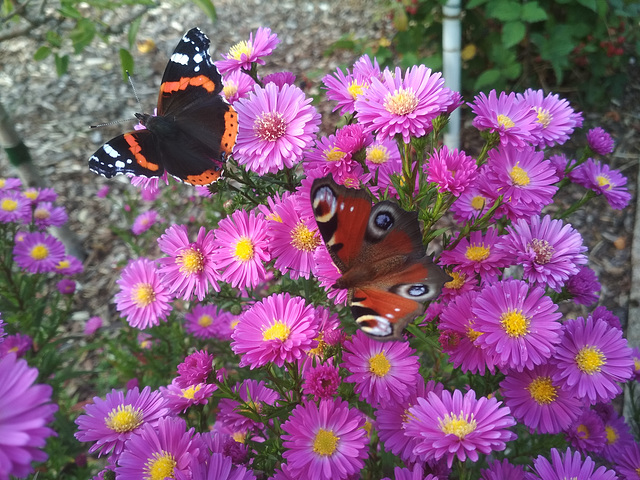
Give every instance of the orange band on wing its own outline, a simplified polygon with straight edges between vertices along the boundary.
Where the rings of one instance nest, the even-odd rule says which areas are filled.
[[[192,185],[198,185],[203,186],[211,184],[215,182],[220,178],[221,174],[221,170],[210,169],[198,175],[188,175],[184,180],[185,183]]]
[[[150,170],[154,172],[159,170],[159,165],[151,162],[146,159],[141,153],[141,148],[134,136],[131,134],[125,134],[124,137],[130,148],[129,149],[132,154],[133,154],[136,161],[140,166],[146,169]]]
[[[225,128],[221,142],[221,150],[227,154],[230,155],[235,144],[238,131],[238,127],[237,114],[233,107],[229,106],[229,110],[225,114],[224,120]]]
[[[195,77],[182,77],[180,80],[171,82],[166,82],[161,85],[161,92],[166,94],[185,89],[190,86],[198,86],[202,87],[209,92],[213,92],[217,86],[211,79],[204,75],[200,75]]]

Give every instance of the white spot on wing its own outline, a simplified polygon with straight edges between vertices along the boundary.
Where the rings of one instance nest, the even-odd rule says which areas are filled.
[[[197,63],[201,63],[204,59],[204,57],[199,53],[193,57],[194,62]]]
[[[185,54],[177,53],[173,53],[171,57],[171,61],[182,65],[188,65],[189,61],[189,56]]]
[[[119,152],[118,152],[114,149],[108,144],[104,144],[103,147],[104,150],[110,157],[115,158],[119,157],[120,156]]]

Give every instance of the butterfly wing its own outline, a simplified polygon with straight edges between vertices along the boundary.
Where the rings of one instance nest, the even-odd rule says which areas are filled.
[[[115,137],[105,144],[89,158],[89,167],[91,171],[109,178],[119,174],[126,174],[139,176],[154,177],[162,175],[164,171],[162,164],[153,159],[161,157],[153,134],[147,130],[138,130]]]

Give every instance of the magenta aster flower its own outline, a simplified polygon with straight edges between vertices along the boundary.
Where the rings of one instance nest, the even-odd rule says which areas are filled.
[[[286,362],[292,362],[303,357],[305,352],[315,347],[315,338],[317,334],[317,326],[314,320],[314,308],[310,305],[306,305],[305,300],[299,297],[291,297],[288,293],[272,295],[255,304],[241,316],[232,335],[233,340],[231,344],[234,353],[241,356],[240,365],[256,368],[271,362],[280,367]]]
[[[240,209],[235,211],[231,216],[221,220],[215,232],[215,240],[213,244],[215,248],[212,258],[217,268],[221,270],[219,278],[235,287],[255,287],[265,279],[266,275],[265,265],[270,259],[267,237],[267,222],[260,216],[256,216],[255,211],[248,212]]]
[[[521,465],[511,465],[508,460],[504,459],[502,462],[495,460],[489,461],[489,468],[480,471],[481,475],[481,480],[524,480],[524,467]]]
[[[188,409],[194,405],[204,405],[208,403],[208,400],[217,388],[214,384],[199,383],[190,385],[186,387],[180,386],[175,379],[166,387],[160,387],[159,389],[166,402],[169,411],[169,415],[173,415],[184,414]]]
[[[165,400],[158,391],[151,391],[150,387],[146,387],[141,391],[136,387],[125,392],[113,389],[111,393],[106,394],[105,400],[99,397],[93,397],[93,403],[85,406],[85,413],[77,418],[75,422],[78,426],[78,430],[75,434],[76,439],[81,442],[95,442],[89,450],[89,454],[98,451],[98,456],[110,454],[117,456],[121,454],[125,443],[134,433],[138,433],[141,427],[147,424],[155,426],[160,418],[168,414]]]
[[[326,398],[331,398],[336,395],[338,388],[342,381],[340,374],[339,369],[330,362],[324,363],[319,363],[318,365],[307,368],[304,373],[303,393],[307,395],[313,395],[316,400]]]
[[[477,399],[474,391],[470,390],[464,395],[458,389],[452,394],[444,389],[440,396],[431,391],[426,398],[417,398],[417,404],[409,409],[409,414],[416,418],[406,426],[406,434],[418,438],[418,442],[413,451],[423,460],[437,460],[445,458],[450,469],[455,458],[462,462],[468,458],[474,462],[478,461],[480,453],[487,455],[491,452],[504,450],[507,442],[516,438],[515,434],[508,429],[516,424],[515,420],[511,417],[509,408],[501,406],[502,402],[498,402],[495,397],[489,399],[485,397]]]
[[[201,226],[195,242],[189,242],[186,225],[171,225],[158,240],[158,244],[163,252],[169,256],[160,259],[160,272],[163,281],[169,288],[169,292],[188,301],[194,294],[200,302],[208,292],[210,285],[216,292],[220,290],[214,256],[216,246],[214,240],[214,233]]]
[[[205,447],[199,437],[194,435],[194,428],[186,430],[186,423],[184,419],[177,417],[159,418],[157,425],[144,424],[137,433],[131,436],[118,460],[118,465],[116,469],[116,477],[120,480],[130,480],[175,478],[182,473],[191,477],[191,467],[194,457],[199,464],[205,457]]]
[[[348,294],[348,289],[334,289],[333,286],[342,275],[339,269],[334,263],[324,244],[316,250],[314,257],[315,265],[314,273],[319,282],[320,286],[324,288],[329,300],[333,300],[335,304],[342,304],[346,306]]]
[[[166,321],[167,316],[171,310],[170,303],[172,299],[168,289],[161,281],[155,263],[145,258],[131,261],[124,269],[120,278],[116,282],[121,289],[115,296],[116,308],[133,328],[145,329],[159,324],[160,320]]]
[[[206,339],[215,338],[219,327],[216,322],[218,315],[218,308],[214,305],[206,305],[198,304],[193,308],[191,312],[185,315],[185,327],[188,333],[198,338]]]
[[[280,399],[280,395],[275,391],[265,386],[264,381],[249,380],[245,380],[235,385],[233,389],[242,399],[242,403],[237,401],[226,398],[221,399],[218,405],[219,410],[218,419],[222,424],[228,427],[235,432],[245,432],[248,430],[255,430],[259,432],[265,428],[264,423],[255,421],[242,413],[253,412],[254,415],[260,416],[265,405],[272,406]]]
[[[0,191],[15,190],[19,190],[22,185],[22,181],[18,178],[8,177],[10,178],[0,177]]]
[[[608,470],[603,466],[596,469],[596,464],[589,456],[583,461],[579,452],[573,452],[568,447],[565,453],[560,453],[557,449],[551,448],[551,461],[541,455],[536,458],[533,462],[533,468],[536,473],[526,473],[525,480],[564,480],[568,479],[593,480],[617,480],[617,476],[613,470]]]
[[[66,255],[56,266],[56,272],[65,275],[72,275],[83,271],[83,266],[82,262],[75,257],[70,255]]]
[[[622,451],[618,452],[615,458],[615,467],[617,472],[626,480],[640,480],[640,444],[633,442],[631,444],[624,447]]]
[[[274,267],[283,273],[288,274],[293,280],[301,277],[309,278],[312,270],[315,265],[314,254],[322,242],[315,220],[311,217],[302,218],[295,206],[301,202],[299,194],[293,194],[274,207],[274,218],[268,221],[268,235],[271,254],[275,261]]]
[[[502,252],[506,258],[511,258],[511,265],[520,265],[524,267],[523,279],[531,283],[549,287],[557,292],[561,291],[563,286],[571,276],[576,275],[579,271],[579,266],[587,263],[587,258],[584,252],[588,249],[583,244],[582,236],[569,224],[565,224],[560,220],[554,220],[548,215],[542,218],[534,215],[526,219],[519,219],[511,226],[507,228],[507,235],[502,236],[497,248]]]
[[[30,201],[32,205],[34,205],[39,202],[53,202],[57,199],[57,195],[54,189],[50,188],[45,188],[29,187],[22,191],[22,195]]]
[[[73,279],[64,278],[57,282],[56,286],[59,292],[64,295],[71,295],[75,293],[76,287],[76,283]]]
[[[265,27],[259,27],[256,32],[255,37],[251,32],[248,41],[242,41],[231,47],[227,54],[222,54],[223,59],[215,63],[221,74],[225,74],[230,71],[243,69],[250,70],[253,62],[263,66],[265,62],[261,57],[269,56],[280,42],[276,34],[272,34],[270,29]]]
[[[438,477],[431,474],[424,475],[423,467],[419,464],[413,466],[413,469],[408,468],[394,467],[394,480],[438,480]],[[388,477],[385,477],[381,480],[393,480]]]
[[[364,466],[364,460],[368,457],[367,434],[364,428],[365,418],[360,412],[350,409],[348,403],[339,399],[323,399],[317,404],[305,401],[296,407],[287,421],[282,426],[282,430],[286,433],[282,434],[283,445],[286,450],[283,454],[291,473],[298,478],[306,478],[310,480],[330,480],[345,479],[361,470]]]
[[[477,176],[477,166],[475,160],[463,152],[455,149],[451,152],[446,145],[441,148],[432,154],[425,165],[428,172],[427,180],[434,183],[438,186],[438,190],[443,193],[450,193],[457,198],[468,186],[474,182]]]
[[[517,100],[515,93],[507,94],[503,91],[498,98],[495,90],[491,90],[488,97],[482,92],[474,98],[474,102],[468,104],[476,116],[472,123],[479,130],[487,130],[498,133],[500,137],[500,143],[502,147],[511,146],[517,149],[521,149],[536,142],[536,131],[542,127],[537,121],[536,111],[526,104]]]
[[[291,168],[301,160],[305,150],[312,146],[320,121],[320,116],[311,104],[312,99],[306,98],[304,92],[295,85],[285,85],[280,89],[272,82],[263,87],[256,86],[247,99],[240,99],[235,105],[238,115],[239,127],[237,141],[234,148],[234,156],[240,165],[244,165],[250,170],[260,175],[277,172],[286,168]]]
[[[607,419],[604,419],[605,433],[605,442],[601,454],[604,458],[611,462],[615,462],[622,451],[630,445],[635,443],[635,440],[631,432],[630,428],[626,423],[624,417],[618,416],[616,412],[614,415]]]
[[[578,167],[569,174],[569,177],[573,182],[592,190],[599,195],[603,195],[613,209],[620,210],[626,207],[629,203],[632,197],[625,186],[627,183],[627,178],[621,174],[618,170],[610,169],[609,165],[594,160],[589,158],[586,162]]]
[[[364,95],[370,84],[370,77],[365,75],[352,73],[347,69],[346,74],[339,68],[332,74],[326,75],[322,80],[326,90],[326,95],[328,99],[338,103],[333,109],[334,112],[338,110],[340,115],[353,114],[355,110],[355,103],[358,98]]]
[[[371,59],[368,54],[363,54],[353,65],[353,73],[356,75],[360,75],[364,77],[370,79],[375,78],[382,79],[382,71],[376,58]]]
[[[0,345],[0,359],[12,353],[16,355],[19,358],[25,355],[33,346],[33,340],[28,334],[15,333],[17,334],[5,336]]]
[[[250,76],[239,70],[235,70],[230,72],[224,76],[223,82],[224,86],[222,92],[222,94],[230,104],[234,105],[239,99],[248,97],[249,92],[254,90],[256,83]]]
[[[601,319],[605,321],[611,328],[615,328],[622,331],[622,326],[619,318],[611,312],[604,306],[597,306],[590,315],[594,320]]]
[[[57,264],[65,257],[65,249],[63,244],[56,238],[46,233],[40,232],[32,232],[24,234],[23,240],[15,245],[13,252],[14,260],[19,267],[31,273],[45,273],[55,271]]]
[[[610,327],[604,320],[588,317],[586,320],[581,317],[564,322],[564,335],[555,355],[554,360],[559,368],[555,375],[555,379],[564,382],[564,387],[580,398],[587,399],[590,404],[609,401],[622,392],[619,382],[623,382],[631,378],[633,371],[633,362],[632,353],[620,330]]]
[[[30,368],[25,360],[17,358],[15,354],[9,354],[0,359],[0,478],[8,479],[10,475],[19,478],[25,478],[35,471],[30,463],[45,461],[49,456],[43,451],[47,438],[56,435],[55,431],[46,426],[54,420],[54,414],[59,407],[51,402],[52,389],[48,384],[34,384],[38,376],[38,369]]]
[[[368,402],[375,407],[379,405],[383,406],[391,402],[401,402],[409,396],[415,386],[420,364],[415,352],[407,342],[380,342],[369,337],[360,330],[343,346],[343,367],[351,374],[343,380],[348,383],[355,383],[354,391],[362,401]]]
[[[89,336],[94,334],[98,329],[102,327],[103,321],[100,316],[94,316],[89,318],[85,324],[84,329],[84,335]]]
[[[609,133],[608,133],[599,126],[588,131],[587,135],[587,139],[589,147],[592,151],[600,155],[606,155],[612,153],[614,149],[614,141]]]
[[[105,185],[99,189],[96,193],[96,197],[101,198],[106,198],[109,192],[109,185]]]
[[[137,216],[131,228],[134,235],[139,235],[148,230],[155,224],[163,221],[158,215],[157,211],[153,210],[150,210]]]
[[[191,475],[184,475],[180,472],[176,472],[176,480],[256,480],[256,477],[251,470],[247,470],[245,466],[235,466],[231,457],[218,453],[212,453],[202,464],[196,461],[192,461]]]
[[[461,224],[471,221],[481,217],[493,206],[495,199],[483,192],[478,185],[471,185],[456,199],[451,208],[452,213],[453,211],[455,221]],[[481,172],[487,170],[481,169]],[[481,173],[478,175],[484,175]]]
[[[579,304],[589,306],[596,302],[599,298],[597,294],[601,289],[601,286],[594,271],[588,267],[582,266],[575,275],[570,277],[565,286],[567,291],[572,297],[573,301]]]
[[[264,84],[273,83],[280,88],[286,85],[294,85],[296,81],[296,76],[293,72],[287,71],[281,71],[279,72],[275,72],[267,75],[262,79]]]
[[[562,145],[567,141],[575,129],[582,126],[582,114],[574,112],[567,100],[559,98],[557,94],[548,94],[545,98],[543,90],[539,90],[527,89],[523,95],[517,93],[517,100],[534,109],[537,115],[537,121],[542,128],[533,132],[537,137],[535,145],[551,147],[555,145]]]
[[[327,137],[322,137],[316,141],[315,146],[305,154],[305,162],[304,166],[307,177],[319,178],[330,174],[337,183],[342,184],[355,177],[360,177],[364,171],[362,167],[352,156],[349,152],[341,150],[337,143],[337,138],[334,134]],[[357,182],[355,186],[359,186]]]
[[[451,100],[451,91],[444,86],[444,80],[439,72],[434,73],[423,65],[412,67],[405,72],[404,79],[400,68],[396,68],[394,73],[386,69],[382,74],[382,79],[372,78],[370,86],[363,95],[357,98],[355,103],[356,117],[360,123],[364,125],[366,132],[377,132],[380,136],[391,138],[397,134],[401,134],[405,143],[409,143],[412,137],[423,137],[432,130],[432,120],[447,110]]]
[[[558,321],[562,315],[551,299],[545,295],[544,289],[540,287],[530,287],[525,281],[510,279],[484,288],[476,299],[471,311],[476,315],[475,329],[482,334],[477,338],[476,343],[493,355],[497,364],[520,371],[544,363],[553,355],[560,340],[561,325]]]
[[[37,228],[41,229],[45,229],[51,226],[60,226],[67,222],[68,218],[65,208],[60,206],[54,207],[52,202],[38,202],[33,210],[33,221]]]
[[[554,379],[558,369],[555,365],[548,363],[518,372],[512,370],[508,372],[505,378],[499,385],[506,404],[511,410],[516,419],[531,429],[543,434],[556,434],[567,429],[574,421],[582,411],[582,401],[562,388],[563,382]]]
[[[565,438],[572,448],[579,451],[585,455],[589,452],[598,453],[602,450],[606,441],[606,434],[604,422],[596,412],[586,408],[578,418],[565,432]]]
[[[393,139],[382,138],[374,140],[365,150],[365,160],[369,169],[377,179],[377,185],[378,189],[383,191],[388,188],[393,190],[393,185],[391,179],[391,175],[401,175],[402,169],[402,162],[397,144]]]
[[[176,382],[179,386],[184,387],[201,383],[206,383],[210,374],[213,370],[213,366],[214,356],[205,350],[200,350],[188,355],[182,363],[178,365],[177,370],[179,375],[176,379]]]

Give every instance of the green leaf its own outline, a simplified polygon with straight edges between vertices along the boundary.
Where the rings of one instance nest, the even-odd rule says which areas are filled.
[[[521,42],[525,36],[526,30],[524,23],[517,21],[512,21],[504,24],[502,30],[502,43],[504,47],[509,48],[514,46]]]
[[[60,47],[62,44],[62,39],[58,33],[54,31],[47,31],[45,35],[47,41],[51,46],[56,47]]]
[[[62,16],[75,19],[81,19],[82,17],[81,13],[76,9],[70,5],[68,4],[62,4],[58,11]]]
[[[503,22],[514,21],[520,19],[522,7],[519,2],[508,0],[496,0],[487,4],[486,9],[486,15],[490,18],[494,18]]]
[[[68,70],[69,61],[69,57],[70,56],[66,55],[61,56],[57,54],[55,54],[55,62],[57,75],[60,76],[64,75]]]
[[[500,78],[500,71],[496,69],[490,69],[483,72],[477,79],[474,85],[474,90],[481,90],[485,87],[490,86],[496,83]]]
[[[217,15],[215,7],[211,0],[193,0],[193,1],[214,23],[217,19]]]
[[[47,58],[52,52],[50,47],[46,46],[41,46],[34,54],[34,60],[39,61],[41,61]]]
[[[72,41],[75,53],[77,54],[83,51],[85,47],[89,45],[95,36],[96,33],[95,24],[91,21],[87,19],[79,19],[75,28],[71,31],[69,36]]]
[[[525,22],[532,23],[538,22],[546,20],[548,16],[545,10],[541,8],[537,1],[532,2],[523,4],[521,20]]]
[[[123,78],[127,82],[127,72],[133,75],[134,64],[134,60],[131,54],[128,49],[121,48],[119,52],[120,59],[121,63]]]
[[[142,18],[143,17],[139,17],[133,21],[130,25],[128,31],[128,40],[130,50],[134,46],[137,36],[138,31],[141,24]]]
[[[484,4],[488,2],[490,0],[471,0],[466,4],[465,9],[470,9],[475,8]]]
[[[577,0],[577,4],[578,3],[591,10],[595,12],[597,8],[596,0]]]

